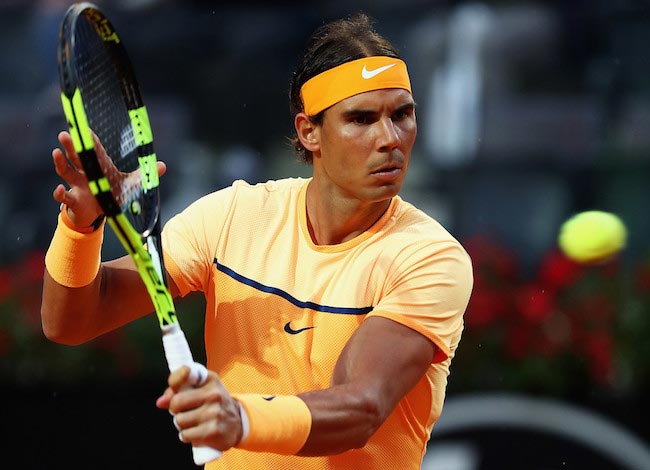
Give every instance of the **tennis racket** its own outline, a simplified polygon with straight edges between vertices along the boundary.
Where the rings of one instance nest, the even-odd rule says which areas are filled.
[[[191,380],[194,385],[203,383],[207,377],[207,369],[194,361],[188,343],[176,316],[173,300],[168,289],[162,254],[161,237],[159,182],[152,133],[148,116],[132,66],[123,43],[108,19],[96,5],[84,2],[71,5],[66,12],[60,26],[58,48],[58,65],[60,78],[62,103],[72,139],[88,181],[89,186],[105,214],[112,229],[135,263],[154,305],[161,330],[163,346],[169,368],[172,372],[183,365],[191,366]],[[195,464],[200,465],[219,458],[220,452],[209,447],[192,447]]]

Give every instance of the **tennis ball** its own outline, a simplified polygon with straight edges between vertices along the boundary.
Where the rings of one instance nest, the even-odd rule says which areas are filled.
[[[558,244],[567,257],[577,262],[587,264],[605,262],[614,256],[626,246],[627,232],[626,226],[617,215],[602,211],[592,210],[575,214],[564,222],[561,227],[558,238]]]

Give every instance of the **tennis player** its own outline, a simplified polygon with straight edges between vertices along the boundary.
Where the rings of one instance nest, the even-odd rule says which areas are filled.
[[[300,157],[314,168],[312,177],[282,179],[254,185],[242,181],[198,199],[166,224],[162,235],[171,292],[177,297],[200,290],[206,297],[205,340],[209,378],[203,386],[187,390],[188,367],[172,372],[156,406],[171,411],[182,442],[224,450],[223,456],[205,468],[394,469],[419,469],[434,425],[442,410],[450,365],[463,331],[463,317],[473,284],[471,261],[462,246],[436,221],[400,197],[417,131],[415,105],[406,66],[393,46],[375,31],[371,19],[360,14],[321,26],[312,37],[291,82],[290,96],[295,125],[294,147]],[[58,185],[53,197],[65,207],[58,226],[82,257],[60,252],[54,239],[46,258],[47,271],[68,262],[69,279],[62,284],[45,273],[42,310],[44,332],[50,340],[67,344],[80,344],[154,311],[150,299],[129,257],[100,263],[103,223],[94,223],[101,211],[86,186],[85,178],[65,162],[77,159],[68,133],[59,136],[62,149],[53,150],[54,168],[71,189]]]

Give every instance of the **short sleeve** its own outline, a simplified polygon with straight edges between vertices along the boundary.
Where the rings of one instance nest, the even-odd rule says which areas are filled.
[[[411,328],[419,332],[436,344],[437,349],[433,362],[440,362],[451,357],[460,338],[463,327],[463,316],[469,301],[473,284],[472,262],[466,252],[458,242],[452,240],[444,242],[415,243],[405,247],[398,253],[386,283],[387,291],[379,303],[369,315],[386,317]]]
[[[184,296],[193,291],[204,291],[208,284],[215,251],[221,237],[224,224],[236,190],[231,186],[205,196],[194,202],[181,212],[173,217],[166,223],[162,233],[162,243],[165,262],[168,274],[180,290],[180,295]]]

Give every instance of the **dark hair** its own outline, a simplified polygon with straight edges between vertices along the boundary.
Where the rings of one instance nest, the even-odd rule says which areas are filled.
[[[352,16],[325,24],[316,29],[308,41],[302,57],[292,77],[289,90],[290,100],[290,111],[292,118],[304,109],[300,93],[302,85],[313,77],[325,71],[350,61],[372,56],[386,56],[400,58],[396,47],[374,30],[373,20],[364,13],[357,13]],[[296,134],[290,139],[294,150],[299,159],[308,163],[312,163],[312,153],[303,147]],[[310,118],[316,124],[322,123],[324,111]]]

